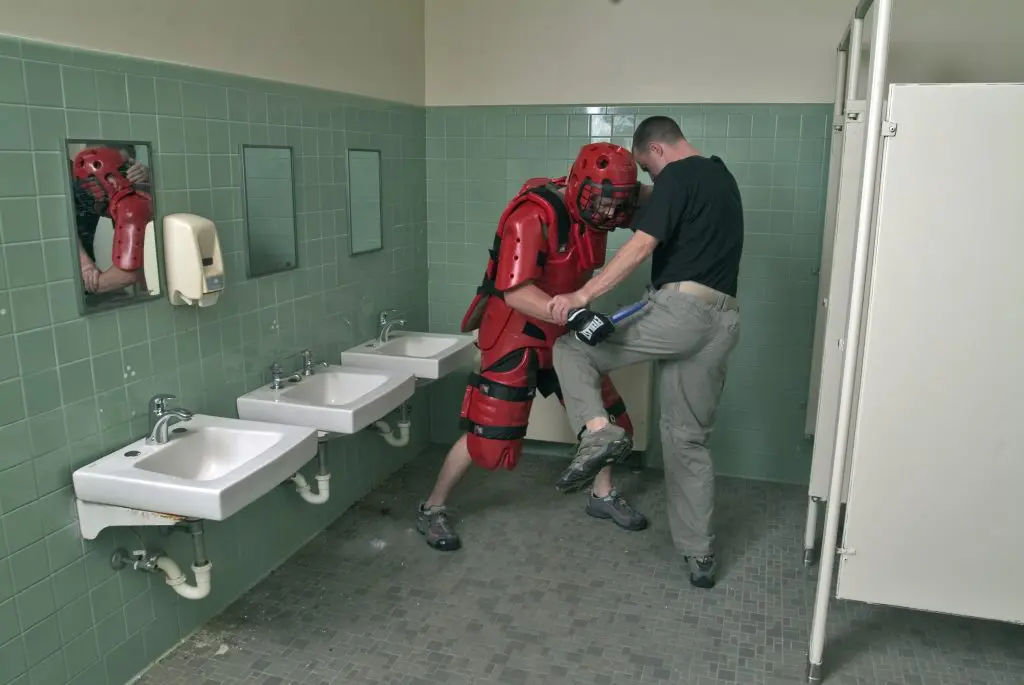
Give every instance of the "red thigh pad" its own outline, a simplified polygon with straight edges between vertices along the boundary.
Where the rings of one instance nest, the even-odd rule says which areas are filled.
[[[462,425],[468,436],[467,444],[471,459],[481,467],[492,470],[502,466],[508,470],[516,468],[536,390],[537,358],[534,350],[520,349],[511,353],[477,374],[472,375],[464,396],[461,413]]]

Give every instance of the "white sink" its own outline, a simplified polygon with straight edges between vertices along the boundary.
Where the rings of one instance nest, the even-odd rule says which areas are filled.
[[[309,426],[326,433],[353,434],[382,418],[411,398],[415,390],[415,379],[410,373],[394,370],[337,366],[317,369],[313,376],[301,376],[301,380],[292,382],[286,381],[280,390],[273,390],[268,383],[236,399],[238,415],[244,419]]]
[[[169,431],[167,444],[149,445],[142,438],[75,471],[73,477],[75,496],[83,502],[199,519],[224,520],[263,495],[288,478],[317,454],[317,434],[313,428],[253,422],[198,414],[189,421],[177,423]]]
[[[342,364],[364,367],[405,371],[421,379],[436,380],[472,363],[475,356],[474,336],[470,335],[425,333],[408,331],[394,331],[388,342],[378,346],[376,339],[369,340],[341,353]]]

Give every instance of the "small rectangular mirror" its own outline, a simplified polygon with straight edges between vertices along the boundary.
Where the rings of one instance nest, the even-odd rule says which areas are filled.
[[[160,267],[157,232],[153,227],[157,215],[153,194],[152,156],[150,143],[113,140],[67,140],[65,146],[68,162],[68,186],[72,220],[70,240],[76,277],[79,310],[83,315],[152,299],[160,294]]]
[[[381,188],[381,155],[380,150],[348,149],[349,212],[350,220],[350,254],[354,255],[381,250],[383,246],[383,226]]]
[[[294,269],[298,264],[298,245],[294,193],[292,149],[286,146],[270,146],[242,145],[243,195],[246,227],[249,277],[256,277]]]

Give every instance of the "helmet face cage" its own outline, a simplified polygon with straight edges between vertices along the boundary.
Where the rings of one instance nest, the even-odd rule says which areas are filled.
[[[640,184],[618,185],[607,179],[599,183],[587,178],[582,181],[576,200],[576,208],[581,220],[593,229],[609,231],[627,224],[631,219],[636,208]]]
[[[638,182],[636,165],[631,154],[623,147],[605,142],[583,145],[570,173],[566,191],[570,211],[577,220],[596,230],[609,231],[621,226],[628,225],[637,206],[640,186]]]

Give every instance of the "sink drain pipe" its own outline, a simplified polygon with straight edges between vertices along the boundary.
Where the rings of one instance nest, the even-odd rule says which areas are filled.
[[[401,447],[405,446],[409,443],[411,422],[409,418],[410,408],[407,402],[401,405],[399,419],[397,423],[397,434],[385,420],[379,420],[372,425],[379,431],[382,438],[390,445],[396,447]]]
[[[318,441],[317,459],[318,463],[318,472],[315,478],[317,485],[317,492],[313,493],[310,485],[301,473],[295,473],[290,480],[295,484],[296,490],[303,500],[312,504],[323,504],[329,500],[330,492],[329,484],[331,476],[328,470],[327,459],[327,437],[320,437]]]
[[[196,579],[195,585],[191,585],[187,582],[187,578],[176,563],[169,557],[161,555],[155,559],[155,567],[165,575],[167,585],[179,595],[190,600],[196,600],[204,598],[210,593],[211,588],[212,564],[206,557],[203,520],[188,521],[187,530],[192,538],[194,557],[194,561],[191,567]]]

